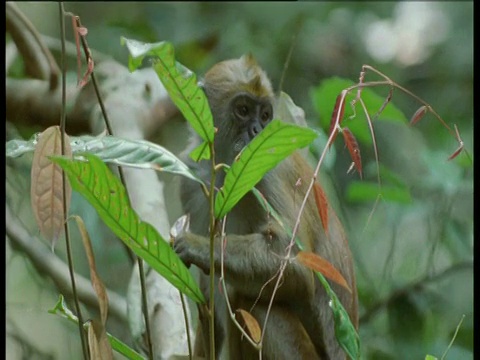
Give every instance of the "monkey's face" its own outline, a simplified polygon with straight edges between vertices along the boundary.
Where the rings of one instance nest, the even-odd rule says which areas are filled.
[[[230,106],[231,112],[231,116],[230,120],[232,125],[233,147],[234,152],[237,153],[252,140],[255,136],[259,134],[272,119],[273,115],[273,108],[269,97],[259,98],[246,93],[241,93],[232,99]]]

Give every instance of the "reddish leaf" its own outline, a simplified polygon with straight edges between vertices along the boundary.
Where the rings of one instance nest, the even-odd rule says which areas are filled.
[[[360,150],[358,144],[358,143],[352,132],[346,127],[345,127],[342,132],[343,132],[344,140],[350,154],[355,167],[358,172],[360,176],[361,179],[362,177],[362,167]]]
[[[463,146],[463,142],[456,150],[448,159],[449,160],[451,160],[455,158],[460,154],[463,149],[464,145]]]
[[[70,207],[71,189],[69,182],[65,182],[65,194],[63,191],[63,171],[59,166],[50,161],[48,157],[54,155],[62,155],[61,132],[59,126],[51,126],[42,132],[35,147],[32,164],[31,173],[31,203],[34,216],[41,233],[46,239],[50,241],[53,248],[58,238],[63,232],[64,222],[65,222],[63,204],[64,196],[66,199],[66,213]],[[65,134],[65,156],[72,156],[69,137]]]
[[[87,257],[90,270],[91,283],[96,294],[98,300],[100,312],[101,325],[105,326],[108,314],[108,305],[109,303],[105,285],[103,283],[97,272],[96,267],[93,249],[92,248],[90,237],[87,230],[83,220],[80,216],[74,215],[72,216],[76,221],[83,243]]]
[[[427,112],[428,111],[428,107],[424,105],[423,105],[415,112],[410,121],[410,125],[414,125],[422,119]]]
[[[300,251],[297,255],[296,258],[299,262],[309,268],[322,274],[322,275],[340,285],[346,289],[351,293],[351,290],[343,276],[340,273],[332,264],[323,258],[316,254],[311,252]]]
[[[457,149],[448,159],[449,160],[451,160],[457,157],[463,149],[464,148],[464,144],[463,141],[460,136],[458,129],[456,125],[454,125],[456,134],[456,138],[459,143],[459,147]]]
[[[393,92],[394,88],[392,87],[391,87],[387,96],[385,100],[377,112],[372,118],[372,119],[376,119],[384,110],[386,107],[390,102],[393,96]]]
[[[87,84],[91,74],[93,73],[94,66],[94,62],[92,58],[91,59],[90,54],[88,54],[87,67],[87,69],[84,74],[78,85],[80,88],[86,85]]]
[[[319,215],[322,222],[322,224],[326,234],[328,235],[328,204],[326,196],[320,184],[316,183],[314,183],[314,193],[316,205],[319,212]]]
[[[72,24],[73,32],[75,39],[76,50],[77,56],[77,83],[81,82],[80,81],[81,75],[81,63],[82,63],[81,59],[80,38],[80,33],[78,30],[78,26],[77,21],[78,17],[76,16],[72,16]]]
[[[81,60],[80,37],[84,39],[88,32],[87,28],[83,27],[80,22],[80,17],[72,15],[72,25],[75,38],[76,47],[77,55],[77,77],[78,87],[82,87],[86,85],[93,71],[94,67],[94,62],[89,48],[85,45],[85,53],[87,60],[87,69],[81,79]]]
[[[334,132],[330,146],[333,144],[338,133],[338,129],[337,125],[341,125],[340,124],[343,118],[345,106],[345,101],[346,93],[344,89],[338,96],[337,96],[335,105],[333,111],[330,126],[329,132],[329,136]]]
[[[257,343],[259,343],[261,339],[261,330],[260,326],[255,318],[248,312],[242,309],[236,309],[236,317],[237,321],[239,321],[241,325],[245,327],[252,340]]]

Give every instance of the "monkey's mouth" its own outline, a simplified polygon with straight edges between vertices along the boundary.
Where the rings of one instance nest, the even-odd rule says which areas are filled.
[[[233,149],[235,153],[238,153],[248,144],[248,135],[244,133],[238,137],[234,142],[233,145]],[[245,139],[246,137],[247,139]]]

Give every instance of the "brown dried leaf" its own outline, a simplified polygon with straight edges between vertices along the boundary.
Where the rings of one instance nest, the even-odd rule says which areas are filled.
[[[175,223],[172,226],[170,230],[170,237],[173,239],[180,236],[184,235],[185,233],[189,231],[190,221],[190,219],[189,214],[186,214],[177,219]]]
[[[453,159],[457,157],[462,151],[464,147],[464,144],[457,127],[454,123],[454,126],[456,134],[456,138],[459,143],[459,145],[455,152],[448,158],[448,161]]]
[[[79,216],[74,215],[73,218],[75,219],[81,235],[83,243],[86,253],[89,265],[90,271],[91,282],[98,299],[100,311],[101,323],[104,327],[105,326],[108,313],[108,296],[104,285],[96,270],[95,260],[90,238],[82,218]]]
[[[88,55],[87,64],[87,69],[84,74],[78,85],[80,88],[86,85],[88,82],[90,78],[90,76],[93,72],[94,68],[94,63],[93,59],[89,56]]]
[[[49,160],[48,156],[57,155],[61,155],[61,134],[58,126],[53,126],[48,128],[39,135],[39,139],[34,152],[32,164],[31,177],[31,204],[36,221],[41,233],[46,239],[50,241],[53,248],[58,238],[62,233],[65,220],[63,208],[63,197],[65,194],[66,200],[66,212],[68,212],[71,196],[71,187],[67,180],[65,186],[66,193],[63,195],[63,173],[60,167]],[[65,134],[65,156],[72,156],[69,137]]]
[[[113,360],[113,353],[112,348],[107,336],[105,328],[98,320],[92,319],[88,328],[88,343],[90,352],[90,356],[92,360]]]
[[[323,190],[323,189],[319,183],[314,183],[314,193],[316,205],[319,212],[319,215],[322,222],[323,227],[328,237],[328,202],[325,194]]]
[[[423,105],[415,112],[410,121],[410,125],[412,126],[414,125],[422,119],[427,112],[428,111],[428,107],[424,105]]]
[[[345,106],[345,101],[346,93],[344,89],[337,97],[336,100],[331,119],[330,128],[328,134],[329,136],[334,132],[330,146],[333,144],[338,133],[338,129],[337,125],[340,125],[343,118]],[[337,120],[338,118],[338,122],[337,124]]]
[[[250,336],[254,342],[259,343],[261,339],[261,330],[260,326],[255,318],[250,313],[245,310],[241,309],[236,309],[236,318],[240,323],[243,327],[245,327],[247,332]]]
[[[350,154],[355,167],[359,174],[360,178],[362,178],[362,166],[360,150],[356,139],[352,132],[346,127],[342,129],[342,131],[344,138],[345,143]]]
[[[351,289],[345,279],[340,273],[330,262],[316,254],[311,252],[301,251],[297,254],[296,258],[300,263],[313,270],[321,273],[322,275],[340,285],[346,289],[351,293]]]
[[[457,157],[462,151],[464,147],[463,142],[455,151],[447,160],[449,161]]]

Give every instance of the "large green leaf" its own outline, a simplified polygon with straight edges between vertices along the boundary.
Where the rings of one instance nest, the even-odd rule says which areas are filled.
[[[152,56],[154,69],[173,101],[196,132],[201,136],[203,140],[213,144],[214,134],[213,117],[205,94],[198,84],[197,79],[195,74],[175,60],[173,45],[167,42],[151,43],[144,43],[134,40],[122,37],[122,43],[126,45],[130,53],[129,64],[129,69],[132,71],[138,68],[142,63],[145,56]]]
[[[77,137],[70,137],[72,150],[73,154],[84,153],[88,152],[97,156],[104,162],[128,167],[150,169],[161,171],[184,176],[197,182],[201,182],[185,164],[173,154],[166,149],[154,143],[144,140],[134,140],[124,139],[112,136],[95,137],[87,135]],[[32,137],[29,141],[19,140],[11,140],[6,143],[6,157],[17,157],[34,150],[36,142],[36,137]]]
[[[108,168],[102,161],[92,154],[84,154],[87,161],[75,160],[64,158],[52,158],[52,160],[60,165],[67,175],[73,189],[80,193],[91,203],[107,226],[137,255],[144,259],[150,266],[158,272],[173,285],[196,302],[204,302],[204,298],[193,277],[180,259],[152,225],[141,220],[131,206],[124,187],[120,181]]]
[[[314,140],[317,135],[313,130],[291,124],[285,123],[279,120],[273,120],[244,148],[237,161],[233,163],[225,178],[224,185],[218,193],[215,200],[215,217],[220,218],[227,214],[243,196],[255,186],[268,171],[272,169],[281,161],[298,149],[306,146]]]
[[[333,77],[324,81],[312,91],[313,104],[320,117],[320,123],[323,129],[329,131],[332,114],[336,103],[337,96],[345,89],[355,84],[354,82],[350,80]],[[355,111],[355,118],[349,119],[354,113],[350,103],[356,96],[357,92],[356,88],[347,95],[343,121],[341,125],[348,127],[359,141],[368,146],[372,145],[371,134],[364,111],[359,103],[356,104]],[[379,96],[370,88],[363,88],[361,97],[365,104],[371,118],[375,115],[385,102],[386,96]],[[391,100],[379,116],[377,120],[386,120],[390,121],[408,123],[408,121],[404,114],[393,103]],[[388,94],[389,88],[384,86],[382,93]],[[395,94],[392,98],[395,99]]]

